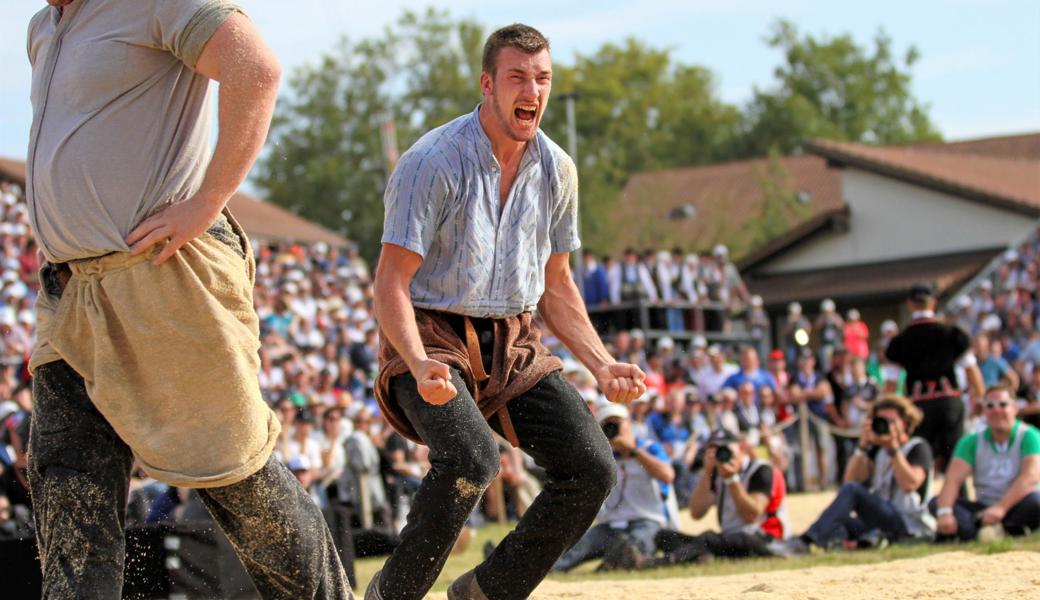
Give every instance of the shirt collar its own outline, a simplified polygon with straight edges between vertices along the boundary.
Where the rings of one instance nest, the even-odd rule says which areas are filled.
[[[935,318],[935,311],[926,310],[924,311],[914,311],[911,316],[912,320],[933,319]]]
[[[480,120],[480,111],[482,104],[478,104],[471,114],[470,122],[479,147],[490,164],[497,164],[497,160],[494,156],[491,142]],[[541,131],[540,128],[533,139],[526,144],[519,168],[518,174],[524,171],[533,163],[541,161],[541,143],[540,139]]]

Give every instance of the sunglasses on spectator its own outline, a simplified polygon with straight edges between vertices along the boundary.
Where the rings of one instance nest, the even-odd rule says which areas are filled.
[[[1003,400],[999,401],[988,401],[984,403],[985,409],[992,410],[998,408],[1006,408],[1011,405],[1011,402],[1007,400]]]

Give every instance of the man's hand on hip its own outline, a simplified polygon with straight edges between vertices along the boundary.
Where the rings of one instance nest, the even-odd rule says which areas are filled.
[[[417,364],[414,375],[420,395],[428,403],[434,405],[443,405],[450,401],[459,393],[451,381],[451,373],[448,365],[434,360],[427,359]]]
[[[205,196],[196,195],[189,200],[172,205],[160,212],[146,219],[132,231],[126,240],[133,255],[141,254],[156,244],[166,241],[165,247],[153,261],[157,267],[171,257],[184,245],[202,234],[213,224],[225,204]]]
[[[623,404],[627,404],[646,393],[645,375],[638,366],[626,363],[612,363],[604,366],[597,370],[594,374],[600,389],[609,401]]]

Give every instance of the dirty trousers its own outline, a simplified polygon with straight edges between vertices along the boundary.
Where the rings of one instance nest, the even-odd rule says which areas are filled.
[[[120,599],[124,562],[124,519],[133,454],[88,398],[82,377],[62,360],[39,366],[34,381],[34,413],[30,436],[29,472],[43,575],[43,599]],[[215,521],[227,536],[263,599],[334,599],[353,598],[332,539],[320,511],[286,467],[271,456],[258,472],[234,484],[197,490]]]
[[[491,600],[524,599],[540,583],[557,559],[581,537],[591,523],[616,480],[614,460],[606,438],[578,392],[556,370],[506,405],[522,449],[547,471],[545,487],[513,530],[475,571],[480,590]],[[452,382],[460,394],[442,406],[429,405],[419,396],[414,378],[409,374],[397,376],[390,383],[400,408],[429,447],[431,468],[415,497],[399,545],[383,567],[378,584],[383,599],[417,600],[423,597],[436,580],[462,527],[486,489],[498,474],[500,464],[499,451],[490,426],[477,407],[458,371],[452,368]],[[501,429],[496,417],[491,419],[496,430]]]

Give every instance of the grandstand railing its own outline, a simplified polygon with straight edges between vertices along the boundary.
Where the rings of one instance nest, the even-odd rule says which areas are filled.
[[[988,262],[986,266],[966,283],[955,293],[950,296],[944,306],[945,311],[949,312],[954,309],[959,298],[965,295],[970,295],[977,291],[982,281],[990,278],[1005,262],[1003,251]],[[1005,250],[1016,250],[1026,244],[1032,243],[1040,239],[1040,218],[1030,231],[1009,243]]]
[[[699,310],[726,313],[730,310],[727,305],[717,302],[654,302],[638,300],[603,306],[592,306],[587,309],[590,315],[618,315],[628,312],[636,312],[638,325],[648,340],[655,340],[667,336],[676,341],[686,342],[699,335],[712,342],[737,344],[744,343],[757,343],[759,339],[744,331],[727,332],[685,328],[681,330],[660,329],[652,327],[651,310],[675,309],[683,311]]]

